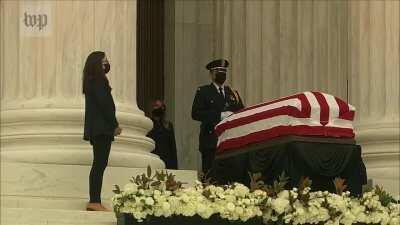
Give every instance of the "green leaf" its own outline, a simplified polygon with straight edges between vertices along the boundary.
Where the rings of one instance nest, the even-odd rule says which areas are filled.
[[[398,203],[398,201],[392,197],[389,193],[384,190],[383,187],[376,185],[375,188],[375,193],[378,195],[379,199],[380,203],[381,201],[382,206],[386,207],[391,203]]]
[[[152,188],[153,187],[161,185],[161,182],[159,181],[155,181],[151,183]]]
[[[118,194],[122,193],[121,192],[120,187],[118,185],[114,185],[113,193]]]
[[[147,177],[149,177],[150,178],[152,173],[150,165],[147,167]]]

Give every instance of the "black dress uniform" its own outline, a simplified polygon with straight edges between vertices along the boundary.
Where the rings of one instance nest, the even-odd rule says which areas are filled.
[[[223,86],[224,94],[220,93],[215,84],[211,82],[211,84],[199,87],[195,95],[192,107],[192,112],[191,114],[193,119],[201,122],[199,140],[199,150],[202,156],[202,167],[203,173],[208,173],[211,168],[212,168],[214,160],[217,141],[217,137],[214,132],[214,128],[221,120],[221,113],[227,111],[234,112],[244,108],[242,101],[237,93],[232,90],[229,86]],[[211,70],[215,67],[226,67],[228,63],[223,60],[216,60],[207,65],[207,68]],[[210,66],[212,63],[214,67]]]

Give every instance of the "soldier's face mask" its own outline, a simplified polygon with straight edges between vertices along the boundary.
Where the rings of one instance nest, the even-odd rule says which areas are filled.
[[[215,74],[215,82],[220,85],[222,85],[226,80],[226,72],[221,71],[217,71]]]

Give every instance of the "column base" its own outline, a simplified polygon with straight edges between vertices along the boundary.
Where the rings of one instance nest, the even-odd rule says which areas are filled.
[[[400,148],[399,137],[400,139],[399,124],[398,120],[391,122],[383,122],[379,123],[377,122],[365,124],[361,124],[356,127],[356,140],[362,147],[362,151],[363,159],[367,169],[368,178],[373,180],[374,185],[379,185],[384,187],[384,189],[388,191],[396,197],[400,197],[400,186],[399,182],[400,178]]]
[[[26,109],[22,108],[5,110],[1,112],[1,157],[8,162],[14,162],[77,165],[91,165],[92,161],[92,147],[89,142],[83,141],[84,111],[80,108],[60,108],[48,108]],[[132,110],[126,111],[122,111],[117,114],[120,125],[123,129],[122,135],[116,137],[112,145],[109,166],[128,167],[132,168],[152,166],[154,168],[164,168],[165,166],[158,156],[150,153],[154,148],[154,141],[146,136],[147,132],[152,128],[152,121],[143,115],[138,111]],[[125,106],[121,108],[127,110]]]

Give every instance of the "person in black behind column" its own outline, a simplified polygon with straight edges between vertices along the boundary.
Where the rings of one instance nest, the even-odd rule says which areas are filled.
[[[89,177],[89,186],[90,200],[86,208],[89,211],[110,211],[101,204],[101,194],[103,175],[105,169],[107,165],[112,142],[115,136],[120,135],[122,130],[119,126],[115,114],[115,105],[111,93],[111,89],[106,75],[110,70],[110,65],[104,52],[96,51],[90,54],[86,61],[83,72],[83,93],[85,96],[85,111],[84,134],[84,140],[89,141],[93,148],[93,162]]]
[[[152,153],[156,154],[163,160],[166,165],[167,169],[178,169],[177,160],[177,153],[175,137],[174,133],[174,129],[172,123],[166,120],[165,117],[166,107],[164,103],[160,100],[155,100],[152,105],[151,118],[153,122],[153,129],[149,132],[147,136],[151,138],[155,141],[155,148]]]
[[[224,85],[226,79],[227,69],[229,62],[223,58],[209,62],[205,67],[209,70],[212,81],[211,84],[199,87],[195,95],[192,107],[192,112],[191,114],[193,119],[201,122],[199,140],[199,151],[201,152],[202,162],[202,169],[203,173],[212,176],[209,172],[213,165],[215,154],[217,141],[217,137],[214,132],[214,127],[223,119],[229,116],[234,112],[244,108],[244,106],[240,97],[237,92],[232,90],[229,86]]]

